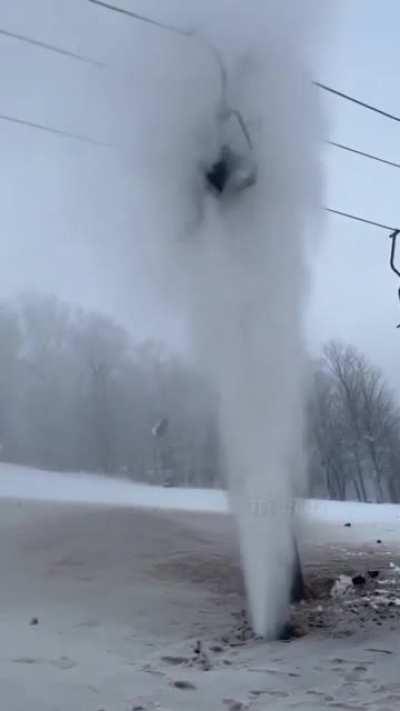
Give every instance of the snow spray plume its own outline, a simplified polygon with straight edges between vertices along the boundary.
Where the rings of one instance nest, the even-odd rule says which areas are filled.
[[[307,28],[316,22],[310,2],[301,2],[301,11],[290,0],[245,3],[213,2],[203,14],[202,30],[219,49],[228,71],[230,102],[242,112],[251,135],[258,167],[257,184],[239,193],[219,196],[206,189],[203,168],[217,159],[220,139],[215,120],[215,108],[218,102],[218,72],[202,45],[185,48],[187,64],[197,58],[202,91],[186,85],[180,102],[175,103],[175,120],[167,122],[171,131],[163,134],[163,160],[156,162],[159,180],[157,199],[163,201],[162,224],[155,225],[154,254],[166,277],[165,292],[189,325],[194,351],[220,397],[220,429],[232,506],[237,517],[242,560],[254,632],[269,638],[276,636],[287,612],[293,557],[292,498],[303,490],[304,462],[302,443],[304,356],[302,330],[302,316],[307,289],[306,253],[308,236],[315,231],[320,192],[318,161],[318,101],[307,68],[306,46],[311,46]]]

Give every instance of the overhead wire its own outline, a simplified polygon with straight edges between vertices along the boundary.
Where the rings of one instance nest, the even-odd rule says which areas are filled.
[[[112,11],[122,14],[158,27],[162,29],[169,30],[182,35],[190,36],[196,33],[192,30],[182,28],[162,22],[141,14],[132,11],[117,5],[112,4],[103,0],[87,0],[91,3]],[[383,109],[362,100],[322,82],[314,80],[313,84],[320,89],[324,91],[332,94],[344,100],[349,101],[363,108],[381,115],[396,122],[400,122],[400,117]]]
[[[325,140],[324,143],[341,150],[346,151],[371,160],[390,166],[396,168],[400,168],[400,163],[388,160],[374,154],[368,153],[350,146],[330,140]]]
[[[391,226],[369,219],[363,217],[355,214],[342,211],[325,206],[323,210],[329,213],[333,214],[355,221],[370,225],[384,230],[388,232],[395,232],[398,228]]]
[[[0,35],[9,38],[100,68],[109,68],[107,64],[101,61],[31,37],[0,28]],[[92,145],[107,147],[112,147],[111,145],[88,136],[67,131],[51,126],[4,114],[0,114],[0,121],[12,123]],[[357,215],[325,206],[323,210],[330,214],[381,229],[389,232],[392,243],[390,257],[390,267],[396,275],[400,277],[400,272],[395,263],[395,256],[398,237],[400,233],[400,229]],[[196,35],[195,31],[168,24],[101,0],[88,0],[90,3],[160,28],[188,37]],[[312,83],[321,90],[395,122],[400,123],[400,117],[383,109],[319,81]],[[395,162],[339,142],[331,140],[323,141],[332,147],[396,168],[400,168],[400,163]],[[218,49],[206,42],[215,55],[220,68],[222,83],[222,95],[225,96],[227,79],[224,65]],[[243,121],[239,112],[230,110],[238,119],[241,126]],[[252,145],[246,129],[245,133],[250,147]]]
[[[24,126],[63,137],[81,142],[103,147],[111,147],[111,145],[91,137],[87,135],[71,132],[48,125],[35,122],[9,115],[0,113],[0,121],[1,121]]]
[[[106,66],[103,62],[84,55],[79,54],[52,44],[47,43],[29,36],[13,32],[6,29],[0,28],[0,35],[46,50],[55,53],[74,59],[81,62],[100,67]]]
[[[85,63],[102,68],[109,68],[109,65],[102,61],[53,44],[42,41],[27,35],[14,32],[4,28],[0,28],[0,35],[14,39],[76,60]],[[168,30],[179,34],[188,37],[192,36],[196,34],[195,30],[182,28],[162,22],[119,6],[100,0],[88,0],[90,3],[152,25],[162,29]],[[347,101],[352,102],[363,108],[379,114],[389,119],[400,122],[400,117],[383,109],[362,100],[322,82],[314,80],[313,84],[320,89]]]
[[[376,113],[394,121],[400,122],[400,116],[390,113],[378,107],[358,99],[351,95],[334,88],[328,85],[322,83],[318,81],[314,81],[313,84],[318,87],[324,91],[331,93],[343,99],[351,102],[361,107]]]
[[[0,35],[38,47],[99,68],[108,68],[107,64],[101,61],[37,39],[27,35],[0,28]],[[100,0],[87,0],[92,4],[111,10],[157,27],[189,37],[195,34],[194,30],[190,30],[165,23],[116,5]],[[314,85],[341,98],[351,101],[365,108],[376,112],[386,117],[400,122],[400,117],[396,116],[323,83],[314,80]],[[346,151],[377,162],[396,168],[400,168],[400,164],[351,146],[331,140],[326,140],[325,143],[340,150]],[[39,126],[31,122],[8,116],[1,120],[12,120],[16,123],[21,123],[45,130],[46,127]],[[221,71],[223,88],[225,91],[226,83],[225,69],[219,54],[216,50],[216,57]],[[101,142],[87,137],[77,136],[77,140],[86,140],[94,144],[105,145]],[[50,132],[64,135],[68,132],[49,127]],[[69,134],[70,138],[76,137],[73,134]],[[215,48],[209,45],[211,49],[215,52]],[[252,142],[247,138],[250,146]]]
[[[158,27],[164,29],[186,36],[191,36],[195,31],[183,28],[182,28],[162,22],[121,7],[105,2],[102,0],[87,0],[91,3],[100,6],[104,8],[130,17]]]
[[[112,147],[112,145],[87,135],[71,132],[48,125],[35,122],[6,114],[0,114],[0,121],[21,125],[56,135],[102,147]],[[109,66],[103,62],[58,46],[40,41],[35,38],[0,28],[0,35],[12,38],[19,41],[101,68]],[[188,37],[194,35],[194,31],[165,23],[116,5],[100,0],[88,0],[90,3],[152,25],[162,29],[168,30]],[[400,117],[385,111],[321,82],[313,81],[314,85],[324,91],[329,92],[345,100],[351,101],[365,109],[373,111],[387,118],[400,122]],[[395,162],[344,144],[330,140],[324,140],[328,145],[395,168],[400,168],[400,163]],[[393,232],[395,228],[352,214],[326,207],[325,210],[330,213]]]

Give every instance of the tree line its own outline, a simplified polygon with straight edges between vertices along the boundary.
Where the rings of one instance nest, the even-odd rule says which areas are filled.
[[[215,399],[198,372],[181,358],[167,352],[160,344],[151,341],[133,345],[125,330],[108,317],[69,306],[53,297],[29,294],[0,305],[0,460],[53,470],[85,471],[127,476],[138,480],[212,486],[219,479],[219,460]],[[153,431],[164,417],[167,424],[163,437]]]
[[[0,460],[53,470],[96,472],[155,483],[197,486],[220,486],[223,480],[217,422],[218,398],[198,371],[182,357],[171,354],[158,342],[133,343],[126,330],[104,315],[73,307],[50,296],[28,294],[0,304]],[[308,401],[305,445],[309,464],[310,495],[338,499],[357,499],[361,501],[400,501],[400,408],[380,372],[352,346],[333,342],[325,346],[321,358],[312,364]]]

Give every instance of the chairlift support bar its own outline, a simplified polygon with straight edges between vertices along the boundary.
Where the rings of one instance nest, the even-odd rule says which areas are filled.
[[[182,36],[188,38],[197,38],[202,40],[214,56],[220,72],[221,86],[221,96],[219,116],[223,122],[232,117],[235,118],[244,136],[249,148],[252,150],[253,146],[251,138],[248,129],[240,111],[229,106],[227,94],[228,88],[228,78],[226,68],[218,48],[193,29],[186,29],[164,23],[149,17],[124,8],[119,7],[102,0],[89,0],[91,3],[112,11],[125,15],[133,19],[150,24],[159,28]]]
[[[392,240],[390,258],[390,266],[393,272],[400,278],[400,269],[396,266],[395,262],[397,246],[397,242],[400,231],[399,229],[393,231],[390,235],[390,239]],[[399,287],[398,292],[399,302],[400,300],[400,289]],[[400,328],[400,322],[397,326],[397,328]]]
[[[390,234],[390,238],[392,241],[390,260],[390,265],[395,274],[400,277],[400,273],[399,269],[395,266],[395,261],[397,242],[398,235],[400,234],[400,230],[397,229]]]
[[[395,263],[397,247],[397,241],[400,234],[400,229],[396,228],[368,219],[355,215],[341,211],[326,207],[322,208],[327,212],[333,214],[366,224],[382,229],[390,233],[388,237],[392,240],[390,256],[390,266],[393,272],[400,278],[400,267],[398,268]],[[400,302],[400,287],[398,291],[399,300]],[[396,327],[400,329],[400,322]]]

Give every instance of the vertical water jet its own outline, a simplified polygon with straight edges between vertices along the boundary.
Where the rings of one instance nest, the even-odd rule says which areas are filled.
[[[217,48],[226,69],[228,102],[239,111],[251,139],[251,154],[240,143],[244,136],[218,123],[218,91],[213,86],[208,97],[201,96],[198,118],[186,116],[187,101],[176,114],[176,132],[173,140],[175,165],[163,177],[162,195],[168,208],[158,229],[154,252],[166,275],[165,292],[185,319],[196,357],[219,395],[219,424],[232,507],[237,519],[242,560],[254,632],[270,639],[277,636],[287,613],[295,555],[293,527],[294,497],[302,492],[305,470],[303,446],[303,394],[305,363],[302,322],[308,282],[307,257],[320,205],[319,118],[317,91],[311,80],[307,43],[312,40],[311,23],[315,20],[316,2],[304,2],[299,9],[290,2],[274,0],[241,5],[223,0],[203,7],[203,29]],[[233,181],[232,164],[239,154],[239,173],[245,178],[242,167],[256,164],[241,184]],[[192,216],[182,228],[183,214]],[[184,136],[180,150],[178,136]]]

